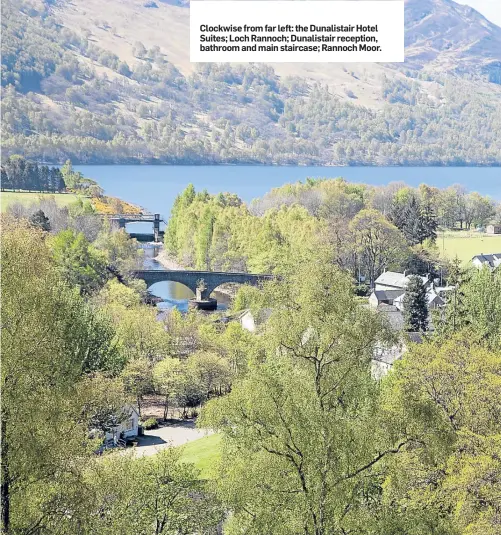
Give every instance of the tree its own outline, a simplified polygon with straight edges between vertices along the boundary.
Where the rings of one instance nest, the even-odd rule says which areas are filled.
[[[378,212],[374,210],[362,210],[355,217],[350,224],[350,228],[353,234],[356,249],[360,257],[361,264],[364,268],[369,280],[371,287],[374,287],[375,280],[385,269],[404,260],[408,254],[408,249],[402,235],[398,229],[390,223]]]
[[[153,378],[155,389],[161,393],[164,397],[164,420],[168,420],[169,405],[171,401],[181,394],[185,380],[185,372],[183,362],[176,358],[167,358],[157,363],[153,371]]]
[[[201,424],[217,429],[223,436],[221,472],[217,482],[219,494],[232,513],[225,527],[226,533],[273,534],[299,533],[321,535],[332,533],[362,532],[374,516],[378,493],[377,474],[381,460],[403,448],[403,443],[388,443],[380,433],[374,416],[377,409],[377,384],[371,378],[369,365],[376,339],[386,336],[377,316],[355,302],[350,278],[323,259],[307,265],[300,265],[267,289],[266,298],[276,306],[267,326],[265,339],[266,351],[264,362],[252,366],[247,375],[233,384],[231,392],[222,398],[212,400],[202,409]]]
[[[54,237],[51,244],[55,260],[61,268],[62,272],[71,285],[78,286],[83,294],[88,294],[97,290],[103,286],[109,275],[106,269],[106,261],[104,255],[89,243],[82,232],[76,234],[73,230],[69,229],[60,232]]]
[[[214,533],[224,513],[208,486],[199,478],[199,474],[192,464],[181,462],[181,451],[176,448],[167,448],[152,456],[135,459],[130,455],[112,455],[91,464],[85,475],[84,483],[75,500],[68,500],[68,496],[64,496],[62,505],[73,513],[65,515],[64,533],[99,533],[103,535],[134,535],[141,533],[160,535],[172,535],[194,533]]]
[[[430,198],[426,197],[421,203],[420,217],[421,221],[421,238],[419,243],[423,243],[427,240],[434,244],[436,241],[437,236],[438,222],[436,214],[434,207]]]
[[[493,271],[485,267],[480,270],[472,272],[467,281],[463,283],[461,287],[463,306],[460,324],[471,329],[472,339],[495,350],[501,348],[501,269]]]
[[[30,224],[33,226],[38,228],[43,231],[48,232],[52,229],[48,218],[42,210],[37,210],[30,218]]]
[[[6,533],[33,533],[60,519],[58,504],[62,495],[70,495],[79,484],[80,471],[86,466],[95,446],[88,438],[88,422],[82,415],[78,386],[87,362],[101,362],[112,346],[112,337],[90,337],[97,320],[91,316],[83,299],[64,281],[41,231],[4,218],[1,243],[2,276],[1,280],[2,300],[1,459],[2,531]]]
[[[394,440],[412,439],[412,446],[406,447],[388,461],[384,487],[383,502],[393,504],[396,513],[403,513],[404,525],[399,533],[437,533],[466,535],[481,534],[495,535],[499,530],[498,520],[501,509],[499,498],[501,490],[501,462],[499,457],[500,417],[501,395],[499,387],[499,370],[501,366],[501,354],[484,347],[471,339],[471,331],[464,331],[447,338],[441,338],[418,345],[413,345],[383,383],[384,427]]]
[[[199,352],[189,356],[187,364],[190,375],[194,379],[195,383],[199,388],[205,401],[216,395],[221,395],[227,392],[231,383],[231,373],[228,361],[215,353],[205,352]]]
[[[134,43],[133,50],[133,55],[136,57],[141,59],[145,57],[147,51],[143,43],[139,41],[138,41]]]
[[[421,277],[415,275],[411,275],[407,284],[403,300],[405,328],[407,331],[416,332],[426,331],[428,327],[428,308],[427,289]]]
[[[152,391],[153,389],[153,380],[151,364],[145,359],[137,359],[127,363],[121,375],[125,390],[130,394],[133,395],[136,401],[139,415],[141,416],[142,403],[144,395]]]

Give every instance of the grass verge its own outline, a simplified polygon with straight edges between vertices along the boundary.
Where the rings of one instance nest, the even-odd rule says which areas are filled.
[[[220,458],[221,454],[220,446],[221,444],[221,436],[217,434],[213,434],[188,443],[182,447],[182,455],[181,459],[183,462],[192,463],[201,471],[200,477],[204,479],[212,479],[214,476],[214,468]]]
[[[501,253],[501,235],[488,235],[484,233],[461,231],[459,232],[447,232],[439,234],[437,238],[437,245],[442,256],[446,257],[452,260],[457,256],[463,263],[469,262],[475,255],[484,254]]]
[[[29,205],[34,203],[41,199],[45,199],[53,197],[59,206],[66,206],[76,201],[79,197],[75,194],[57,193],[41,193],[19,192],[1,192],[1,212],[5,212],[8,206],[16,203],[20,203],[24,205]]]

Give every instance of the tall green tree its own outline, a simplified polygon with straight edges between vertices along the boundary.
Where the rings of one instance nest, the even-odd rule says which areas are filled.
[[[59,504],[62,495],[72,493],[80,484],[81,471],[91,455],[93,446],[87,438],[89,423],[82,415],[82,405],[75,400],[80,399],[79,383],[89,363],[101,363],[112,346],[112,332],[105,336],[90,336],[98,322],[78,293],[63,279],[42,231],[5,219],[2,231],[2,276],[1,280],[2,298],[1,457],[2,531],[6,533],[42,533],[49,522],[56,522],[62,516]]]
[[[71,285],[78,286],[83,294],[89,294],[101,288],[109,277],[109,274],[106,268],[106,258],[104,254],[96,249],[85,237],[83,233],[77,233],[70,229],[59,232],[53,239],[51,244],[55,260],[60,267],[63,275]]]
[[[267,298],[276,305],[264,335],[266,354],[263,364],[254,364],[245,377],[233,384],[231,392],[222,398],[210,401],[202,413],[201,425],[213,427],[223,434],[222,459],[217,487],[219,495],[231,512],[225,527],[225,533],[280,534],[299,533],[317,535],[337,533],[362,533],[378,514],[376,506],[378,499],[378,473],[381,461],[403,447],[403,443],[386,441],[376,423],[378,385],[370,376],[370,364],[375,343],[385,332],[377,316],[357,303],[352,293],[351,279],[323,259],[299,267],[268,289]]]
[[[359,255],[362,266],[369,279],[370,286],[373,287],[376,279],[384,270],[399,264],[407,258],[409,251],[400,231],[376,210],[361,210],[350,223],[350,228],[353,234],[356,249]]]
[[[383,503],[390,504],[396,514],[401,513],[403,525],[398,533],[417,535],[425,533],[438,533],[446,535],[470,535],[479,534],[494,535],[499,532],[499,516],[501,512],[501,461],[499,456],[501,431],[500,417],[501,389],[499,374],[501,367],[501,352],[484,347],[472,339],[470,331],[462,331],[448,338],[413,346],[383,383],[383,403],[385,428],[394,441],[412,438],[412,443],[388,460],[383,493]]]
[[[421,277],[413,275],[411,275],[405,289],[405,294],[403,300],[403,308],[405,327],[406,330],[412,332],[422,332],[428,330],[428,320],[429,312],[428,308],[427,289]]]

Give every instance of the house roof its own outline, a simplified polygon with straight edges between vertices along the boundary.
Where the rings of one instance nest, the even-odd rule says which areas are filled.
[[[381,290],[373,291],[373,293],[376,297],[379,303],[380,302],[389,300],[393,300],[400,296],[404,293],[404,289],[398,289],[394,290]]]
[[[430,304],[434,302],[439,304],[440,305],[445,305],[445,302],[443,298],[434,291],[431,291],[427,293],[428,304]]]
[[[476,260],[482,264],[488,266],[493,269],[498,267],[501,263],[501,253],[496,253],[492,254],[483,254],[477,255],[473,257],[472,262]]]
[[[423,343],[424,339],[424,334],[420,332],[407,332],[406,335],[407,338],[410,342],[419,344]]]
[[[395,307],[395,306],[382,303],[378,305],[377,310],[379,313],[383,314],[388,321],[392,329],[396,331],[402,331],[404,327],[404,320],[402,312]]]
[[[391,271],[386,271],[379,276],[376,280],[376,284],[380,284],[384,285],[393,286],[399,288],[405,288],[408,282],[408,278],[405,274]]]
[[[438,303],[439,304],[445,304],[445,302],[443,298],[439,295],[437,293],[433,288],[427,290],[427,299],[428,305],[429,305],[434,302]],[[395,303],[399,304],[403,304],[405,295],[405,293],[403,293],[394,299]]]
[[[376,280],[376,284],[391,286],[396,288],[400,288],[405,289],[409,281],[409,277],[413,275],[412,273],[406,274],[408,273],[403,273],[388,271],[386,271],[379,276]],[[419,276],[425,284],[429,282],[428,276]]]

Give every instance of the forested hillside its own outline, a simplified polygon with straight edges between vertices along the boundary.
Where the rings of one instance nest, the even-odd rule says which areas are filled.
[[[491,52],[479,51],[479,42],[498,43],[499,28],[483,24],[477,12],[460,12],[458,28],[468,25],[482,32],[475,46],[460,40],[461,52],[447,54],[449,64],[458,66],[458,58],[468,66],[476,62],[483,67],[458,74],[456,68],[443,68],[443,55],[436,54],[428,69],[418,62],[430,24],[415,29],[408,49],[412,62],[403,66],[337,66],[307,77],[302,66],[286,71],[283,66],[212,64],[186,66],[179,49],[173,43],[174,35],[183,44],[187,8],[161,4],[154,8],[128,0],[113,20],[107,5],[108,20],[85,10],[85,4],[27,0],[7,0],[2,7],[3,153],[20,153],[32,159],[58,163],[70,157],[74,162],[255,163],[298,164],[499,164],[501,151],[501,87],[496,84],[496,46]],[[144,44],[122,19],[131,16],[137,20],[138,36],[147,35],[140,17],[151,23],[152,17],[169,24],[173,34],[161,33],[156,45]]]

